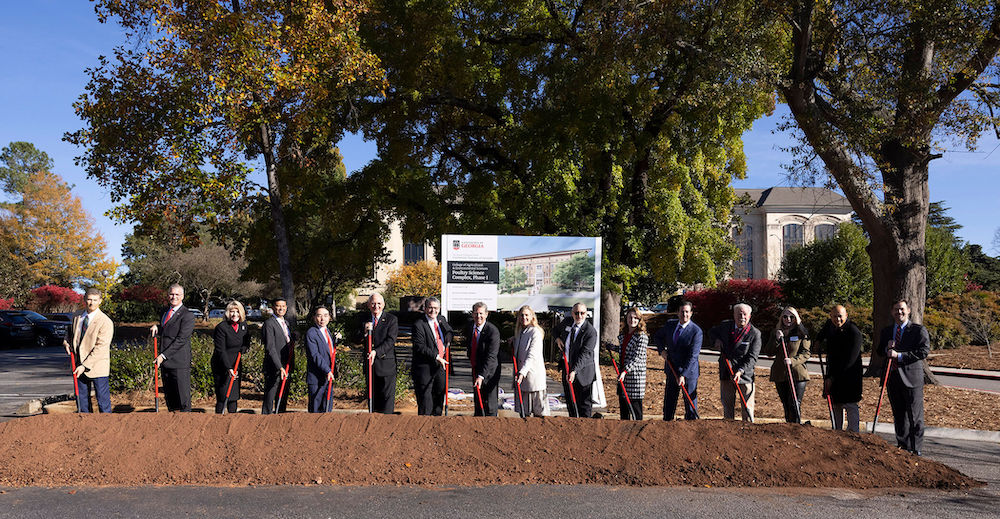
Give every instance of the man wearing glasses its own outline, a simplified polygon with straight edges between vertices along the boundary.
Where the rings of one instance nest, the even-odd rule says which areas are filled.
[[[573,322],[565,329],[560,338],[564,358],[561,364],[563,373],[563,390],[570,416],[590,418],[592,414],[592,387],[596,379],[595,359],[598,334],[594,326],[587,321],[587,306],[582,303],[576,303],[572,309]]]

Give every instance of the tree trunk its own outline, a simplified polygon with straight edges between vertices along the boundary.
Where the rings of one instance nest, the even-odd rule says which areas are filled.
[[[280,281],[282,290],[282,295],[288,303],[289,318],[294,320],[296,316],[295,293],[290,257],[290,250],[283,209],[281,204],[280,187],[276,170],[276,163],[274,155],[274,145],[270,129],[267,124],[262,123],[260,126],[262,151],[266,169],[268,184],[268,196],[271,215],[273,232],[276,243]]]
[[[864,222],[870,236],[870,242],[867,249],[872,267],[874,297],[872,314],[874,347],[867,375],[877,376],[883,373],[885,358],[877,347],[881,329],[893,323],[891,308],[898,300],[906,300],[911,311],[910,322],[923,324],[923,317],[926,300],[926,273],[925,238],[929,204],[928,168],[926,159],[912,154],[894,143],[887,143],[882,150],[893,166],[884,170],[886,210],[878,221]],[[925,382],[936,384],[937,380],[925,361]]]
[[[601,291],[600,340],[602,344],[607,342],[616,343],[620,330],[621,300],[622,298],[621,285],[609,282],[604,284],[605,286]]]

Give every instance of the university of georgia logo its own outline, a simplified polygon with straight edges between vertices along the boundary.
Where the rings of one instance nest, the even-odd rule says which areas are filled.
[[[460,249],[460,240],[453,240],[453,250],[457,250],[456,251]]]

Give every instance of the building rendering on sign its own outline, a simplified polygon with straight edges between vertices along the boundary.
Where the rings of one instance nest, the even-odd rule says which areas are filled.
[[[828,239],[834,236],[838,224],[849,221],[853,211],[848,200],[830,189],[810,187],[773,187],[766,189],[735,189],[737,197],[749,199],[749,205],[733,209],[742,221],[742,229],[733,229],[733,239],[739,249],[739,257],[734,264],[732,278],[771,279],[776,278],[786,251],[817,239]]]
[[[577,253],[589,253],[590,249],[579,249],[577,250],[567,250],[508,257],[504,258],[504,268],[510,270],[521,267],[527,276],[527,281],[534,294],[544,286],[553,285],[552,276],[558,264],[568,261]]]

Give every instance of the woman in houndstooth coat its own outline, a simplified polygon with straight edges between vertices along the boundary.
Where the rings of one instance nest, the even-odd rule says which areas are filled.
[[[623,381],[628,398],[622,393],[622,384],[618,382],[617,389],[622,420],[632,419],[643,420],[642,404],[645,391],[648,337],[644,323],[637,308],[631,308],[626,312],[622,332],[618,338],[619,344],[624,345],[624,351],[621,356],[619,380]],[[621,347],[614,345],[609,345],[609,349],[617,352],[621,351]],[[629,409],[629,402],[631,402],[631,413]]]

